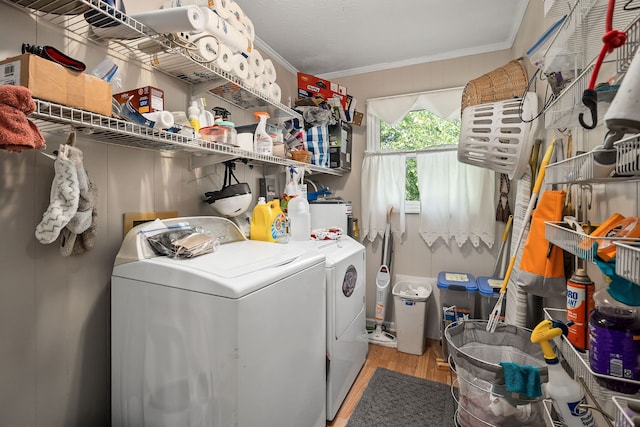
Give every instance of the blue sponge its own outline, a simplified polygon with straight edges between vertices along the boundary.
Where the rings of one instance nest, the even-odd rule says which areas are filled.
[[[523,366],[510,362],[501,362],[500,364],[503,369],[506,387],[507,391],[522,394],[529,398],[534,398],[542,396],[541,388],[540,373],[538,368],[533,366]]]

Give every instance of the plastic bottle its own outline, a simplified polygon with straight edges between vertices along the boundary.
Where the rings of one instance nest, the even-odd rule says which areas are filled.
[[[285,216],[280,207],[279,199],[274,199],[267,203],[264,197],[259,197],[257,205],[253,208],[250,226],[250,239],[271,242],[282,242],[286,241],[287,235],[287,221]]]
[[[539,343],[542,349],[548,372],[548,382],[546,386],[546,392],[551,398],[557,414],[562,424],[568,427],[596,427],[595,420],[590,409],[580,406],[587,403],[585,396],[579,383],[569,376],[561,365],[549,341],[562,334],[567,335],[568,327],[564,323],[557,321],[543,320],[532,330],[531,341],[535,343]]]
[[[267,119],[270,117],[268,113],[264,112],[255,112],[254,114],[258,120],[258,124],[254,133],[254,152],[261,154],[272,156],[273,152],[273,141],[271,137],[268,133],[266,129]]]
[[[613,391],[632,394],[640,391],[640,387],[637,383],[640,379],[640,362],[638,358],[640,351],[640,322],[638,318],[638,308],[620,302],[613,298],[606,288],[594,293],[595,310],[591,312],[589,321],[590,341],[589,363],[592,370],[596,373],[610,377],[610,379],[599,376],[595,376],[596,381],[601,385]],[[615,377],[636,381],[634,383],[616,380]]]
[[[200,118],[200,109],[198,106],[197,101],[192,101],[190,105],[187,110],[187,115],[190,125],[194,130],[197,134],[199,131],[201,126],[199,116]]]
[[[298,194],[297,196],[289,200],[288,205],[288,214],[290,230],[290,239],[293,241],[309,241],[311,233],[310,216],[310,209],[308,201],[304,195]]]

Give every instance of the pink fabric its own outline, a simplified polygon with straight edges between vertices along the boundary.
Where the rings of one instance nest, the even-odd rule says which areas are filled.
[[[16,151],[20,152],[29,149],[42,149],[45,145],[45,141],[38,127],[26,116],[36,110],[36,106],[31,96],[31,92],[28,88],[20,86],[4,85],[0,85],[0,147],[9,151]]]

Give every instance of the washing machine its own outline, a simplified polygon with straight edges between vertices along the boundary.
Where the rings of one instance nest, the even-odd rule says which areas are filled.
[[[326,342],[327,360],[326,420],[333,420],[336,414],[364,364],[368,350],[368,335],[366,331],[366,308],[365,293],[366,289],[365,264],[365,247],[349,236],[343,236],[336,240],[311,241],[301,243],[314,248],[326,257],[325,273],[327,290]],[[296,243],[290,241],[289,246]]]
[[[113,267],[111,296],[112,426],[182,426],[326,426],[326,307],[325,258],[321,253],[296,246],[247,240],[237,226],[227,219],[216,217],[192,217],[162,220],[169,229],[187,223],[221,243],[214,252],[189,259],[178,259],[155,255],[141,229],[150,225],[138,225],[126,235]]]

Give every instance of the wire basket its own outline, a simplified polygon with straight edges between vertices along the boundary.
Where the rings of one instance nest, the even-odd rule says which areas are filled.
[[[458,149],[458,161],[465,163],[493,170],[508,175],[510,179],[520,179],[529,167],[528,162],[534,140],[532,136],[535,131],[534,126],[538,121],[524,121],[523,118],[533,117],[538,107],[538,99],[535,93],[528,93],[523,100],[519,98],[467,107],[463,112]]]
[[[459,382],[458,411],[458,422],[464,426],[495,425],[512,425],[518,417],[518,425],[540,425],[544,412],[542,396],[533,398],[507,390],[503,369],[499,362],[512,362],[522,366],[533,366],[539,369],[541,382],[546,382],[548,377],[546,365],[540,346],[530,342],[531,330],[499,322],[495,332],[487,332],[486,327],[488,322],[483,320],[461,320],[450,324],[445,330],[445,336],[449,347],[451,363]]]
[[[312,152],[308,151],[300,150],[290,151],[293,160],[305,163],[311,163]]]
[[[526,70],[522,63],[522,57],[511,61],[506,64],[467,83],[463,89],[461,106],[462,110],[470,106],[487,103],[522,97],[528,85],[528,80]]]

